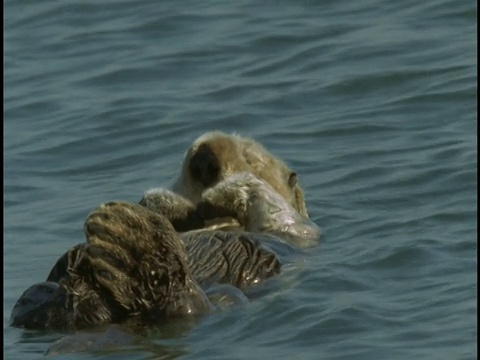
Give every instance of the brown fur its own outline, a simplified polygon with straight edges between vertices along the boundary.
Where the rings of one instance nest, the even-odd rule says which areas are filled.
[[[188,267],[197,283],[203,286],[208,285],[214,282],[230,285],[245,289],[278,273],[281,265],[274,253],[261,247],[254,234],[245,233],[237,228],[233,231],[209,230],[197,230],[187,232],[179,235],[185,243],[188,260]],[[141,202],[144,206],[153,211],[160,213],[169,208],[168,215],[174,207],[190,209],[193,205],[179,195],[164,189],[153,189],[146,192]],[[80,244],[67,251],[57,262],[46,280],[57,282],[66,276],[67,270],[85,250],[86,244]],[[121,264],[121,258],[125,258],[124,263],[129,263],[128,256],[120,251],[122,247],[112,246],[108,251],[116,254],[118,264],[114,268],[123,269],[128,265]],[[191,212],[180,210],[175,212],[175,219],[181,219],[177,215]],[[122,235],[120,229],[111,229],[118,236]],[[144,227],[142,232],[149,229]]]
[[[32,311],[21,311],[26,295],[52,288],[39,283],[27,290],[16,305],[18,311],[12,325],[32,328],[76,329],[103,323],[122,323],[136,319],[157,321],[164,317],[211,311],[211,305],[197,282],[207,283],[214,281],[244,288],[273,275],[279,271],[280,263],[274,253],[260,248],[258,243],[239,232],[210,231],[207,236],[185,234],[186,249],[176,232],[205,227],[204,219],[196,207],[206,190],[238,173],[247,172],[265,181],[289,204],[304,217],[308,217],[303,191],[297,181],[297,174],[253,139],[213,131],[197,139],[188,151],[180,175],[173,188],[178,194],[165,190],[145,196],[138,205],[116,202],[102,205],[90,214],[85,223],[86,242],[71,249],[57,262],[48,277],[48,281],[59,282],[56,291]],[[209,204],[223,209],[214,202]],[[181,202],[179,194],[185,197]],[[203,259],[199,254],[207,255]]]
[[[236,135],[229,135],[218,131],[204,134],[193,142],[186,154],[182,167],[182,171],[173,186],[174,191],[186,197],[195,203],[198,203],[204,190],[211,187],[237,173],[244,172],[249,172],[269,183],[282,197],[302,215],[308,217],[303,191],[297,180],[297,174],[293,171],[282,161],[270,153],[260,144],[254,140]]]
[[[259,235],[240,231],[202,230],[183,233],[181,237],[185,241],[189,258],[189,266],[197,281],[204,286],[213,283],[219,283],[232,285],[245,291],[254,285],[262,282],[280,272],[281,263],[275,253],[262,247],[259,242]]]
[[[195,205],[187,199],[165,188],[155,188],[147,191],[145,193],[139,204],[153,211],[166,217],[176,230],[180,232],[196,229],[203,228],[205,225],[204,221],[197,214]]]
[[[27,313],[17,312],[18,316],[12,320],[12,325],[31,328],[76,329],[103,323],[120,323],[130,318],[140,316],[147,321],[157,321],[164,317],[208,312],[212,308],[206,296],[195,281],[187,265],[187,259],[183,243],[172,226],[166,218],[147,209],[140,205],[118,202],[112,202],[102,205],[90,214],[85,223],[86,244],[76,246],[61,258],[49,275],[49,280],[59,280],[58,288],[49,299]],[[15,307],[22,306],[25,301],[24,294]]]

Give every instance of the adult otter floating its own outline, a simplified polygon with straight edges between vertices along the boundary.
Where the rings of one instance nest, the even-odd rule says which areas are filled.
[[[109,203],[101,206],[89,215],[85,223],[86,243],[78,245],[67,252],[56,264],[45,282],[28,289],[17,303],[12,313],[12,325],[30,328],[78,329],[104,323],[120,323],[132,317],[143,316],[152,320],[172,316],[204,313],[213,309],[200,285],[223,283],[245,289],[278,273],[281,265],[276,255],[258,241],[259,235],[253,232],[212,230],[190,231],[181,235],[183,242],[166,217],[139,205],[124,203]],[[309,242],[318,236],[318,226],[299,216],[269,185],[249,173],[235,175],[206,192],[197,210],[208,217],[215,217],[219,214],[237,217],[247,231],[263,231],[278,235],[289,241],[297,236],[306,235]],[[149,191],[141,202],[158,212],[160,204],[174,204],[176,199],[180,199],[179,204],[189,203],[179,196],[167,191]],[[236,198],[236,202],[230,202],[231,195]]]
[[[49,293],[51,296],[44,296],[39,304],[26,309],[32,292],[29,288],[13,308],[11,325],[37,329],[79,329],[104,323],[121,323],[133,317],[143,317],[146,322],[157,320],[166,316],[174,316],[204,313],[210,311],[212,307],[205,294],[194,279],[187,265],[187,257],[183,244],[175,230],[167,219],[139,205],[117,202],[102,205],[90,214],[85,223],[86,244],[79,248],[77,255],[58,283],[49,282],[34,285],[42,294]]]
[[[255,238],[258,234],[243,232],[201,230],[182,234],[186,247],[185,250],[169,223],[164,218],[138,206],[122,203],[112,203],[102,207],[90,215],[86,222],[87,243],[73,248],[56,265],[47,280],[60,281],[58,285],[50,283],[37,285],[40,293],[45,295],[40,305],[26,311],[30,289],[25,292],[12,312],[13,326],[39,327],[43,321],[49,327],[69,327],[78,328],[104,322],[121,322],[130,317],[142,316],[151,320],[170,315],[201,313],[212,308],[198,283],[222,282],[245,288],[278,272],[280,265],[274,253],[263,248]],[[195,207],[190,201],[164,189],[147,192],[140,203],[150,209],[165,215],[178,230],[200,227],[206,219],[222,216],[233,216],[246,230],[269,232],[290,242],[305,235],[308,241],[299,241],[296,246],[312,246],[319,234],[318,227],[306,218],[299,215],[292,206],[306,214],[302,191],[296,182],[296,175],[283,164],[280,179],[270,180],[287,195],[290,190],[290,203],[263,181],[250,174],[231,176],[233,167],[228,164],[212,168],[212,163],[223,164],[214,157],[215,153],[204,150],[201,156],[195,151],[197,140],[187,155],[184,166],[194,174],[182,189],[199,205]],[[145,269],[166,268],[179,268],[177,273],[182,274],[183,282],[171,272],[163,277],[163,290],[154,287],[161,283]],[[152,229],[162,229],[170,241],[157,245],[158,237]],[[68,321],[58,321],[55,308],[63,301],[67,306],[60,312]],[[87,311],[89,306],[95,309],[94,314],[82,315],[82,311]],[[263,167],[251,167],[247,169],[262,174]],[[229,136],[215,132],[221,139],[231,141]],[[171,254],[172,259],[184,259],[170,264],[171,258],[165,254]],[[151,257],[150,250],[163,256]],[[138,247],[134,244],[139,235],[141,243]],[[272,157],[263,149],[263,158]],[[205,153],[209,154],[204,162],[200,161]],[[180,189],[181,177],[174,188]],[[209,184],[217,186],[205,191]],[[199,199],[196,194],[199,190],[203,194]],[[177,289],[170,293],[164,289]],[[134,230],[141,231],[134,237]],[[216,261],[204,261],[210,258]]]

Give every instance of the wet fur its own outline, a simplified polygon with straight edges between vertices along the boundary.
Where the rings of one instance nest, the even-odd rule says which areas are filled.
[[[147,209],[141,205],[118,202],[113,202],[102,205],[90,214],[85,223],[86,243],[78,245],[65,254],[52,270],[48,278],[51,281],[58,281],[58,288],[47,301],[43,302],[39,307],[23,316],[12,319],[12,325],[29,328],[78,329],[103,323],[120,323],[132,317],[141,316],[147,321],[156,321],[165,317],[207,312],[211,310],[211,305],[203,292],[193,278],[188,266],[184,245],[174,228],[166,218]],[[22,297],[17,304],[21,306]]]
[[[138,205],[125,203],[110,203],[102,205],[89,215],[85,223],[86,243],[77,245],[61,257],[48,276],[48,281],[58,282],[58,287],[52,296],[35,310],[13,320],[13,325],[34,328],[75,329],[103,323],[133,321],[141,324],[171,316],[208,312],[212,307],[198,283],[206,285],[214,282],[233,285],[243,289],[278,273],[281,265],[274,253],[265,249],[246,232],[202,230],[183,234],[183,243],[176,232],[203,228],[210,218],[223,215],[236,217],[247,228],[252,214],[246,205],[251,197],[251,184],[246,184],[245,190],[235,184],[232,191],[225,188],[232,175],[245,172],[250,173],[272,186],[275,194],[304,217],[308,217],[302,190],[297,181],[297,175],[254,140],[213,131],[197,139],[187,153],[181,174],[173,188],[178,194],[162,188],[147,192]],[[218,197],[211,191],[205,191],[217,185]]]
[[[239,288],[244,291],[257,284],[261,283],[267,279],[279,273],[282,265],[275,253],[262,247],[254,235],[241,231],[203,230],[198,231],[189,231],[180,235],[185,242],[189,259],[189,267],[199,283],[207,286],[213,283],[228,284]]]
[[[229,231],[202,229],[181,233],[180,237],[184,242],[188,266],[194,279],[203,287],[214,282],[230,285],[245,289],[266,279],[280,272],[281,264],[273,252],[263,248],[253,234],[244,232],[241,228],[233,228]],[[185,218],[181,218],[180,213],[190,218],[192,211],[192,207],[196,211],[194,216],[201,219],[200,212],[190,202],[179,195],[163,188],[156,188],[146,192],[140,203],[151,211],[167,215],[188,223]],[[48,276],[47,281],[59,281],[65,276],[67,268],[73,264],[81,252],[85,250],[85,244],[80,244],[67,251],[57,262]],[[194,226],[186,226],[187,229]],[[109,251],[115,252],[115,248]],[[211,217],[212,213],[206,216]]]
[[[202,218],[198,216],[195,205],[189,200],[165,188],[152,188],[154,189],[147,190],[139,203],[140,204],[153,211],[166,217],[176,230],[180,232],[196,229],[203,228],[205,224]]]

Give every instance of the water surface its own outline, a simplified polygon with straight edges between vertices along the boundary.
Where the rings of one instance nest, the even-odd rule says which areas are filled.
[[[324,232],[320,245],[280,277],[280,289],[245,306],[211,316],[193,324],[171,324],[138,346],[111,353],[73,354],[71,359],[253,359],[476,359],[476,299],[477,131],[476,114],[477,73],[476,2],[441,0],[390,2],[374,0],[347,3],[335,1],[211,1],[207,3],[162,1],[86,1],[82,2],[9,0],[5,1],[4,192],[4,355],[10,359],[38,359],[60,334],[46,334],[10,328],[8,322],[14,302],[29,285],[44,280],[57,258],[73,245],[83,241],[83,220],[101,202],[113,200],[138,201],[148,187],[169,185],[177,173],[187,146],[203,132],[216,129],[254,137],[299,172],[311,216]]]

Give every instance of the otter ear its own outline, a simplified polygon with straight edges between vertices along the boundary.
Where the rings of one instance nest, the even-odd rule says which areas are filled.
[[[291,172],[289,175],[288,182],[288,186],[289,184],[290,188],[294,188],[297,183],[297,180],[298,176],[296,172]]]

